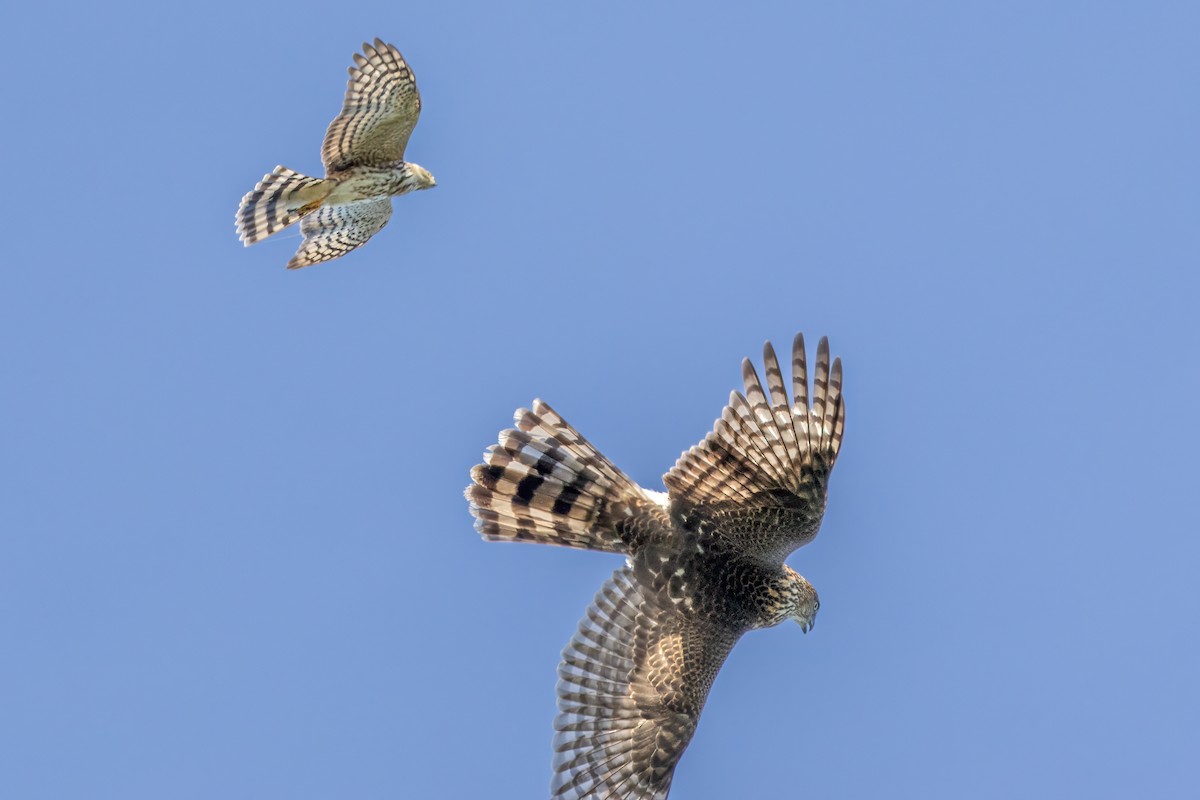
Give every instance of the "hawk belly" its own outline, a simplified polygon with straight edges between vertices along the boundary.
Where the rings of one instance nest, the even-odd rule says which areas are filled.
[[[368,198],[398,196],[417,190],[417,181],[407,163],[400,162],[391,166],[374,167],[360,166],[329,175],[329,179],[337,181],[337,185],[324,202],[329,205],[351,202]]]

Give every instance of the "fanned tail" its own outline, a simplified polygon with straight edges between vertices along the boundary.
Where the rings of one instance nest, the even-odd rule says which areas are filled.
[[[320,206],[336,185],[335,181],[310,177],[278,165],[272,173],[265,176],[254,189],[243,197],[236,216],[236,229],[241,241],[248,246],[268,237],[292,224]]]
[[[501,432],[498,444],[487,448],[483,463],[471,469],[472,485],[465,490],[479,535],[491,541],[522,541],[615,552],[627,552],[628,543],[620,523],[632,516],[639,505],[655,502],[544,402],[535,399],[532,410],[519,409],[514,417],[517,428]]]

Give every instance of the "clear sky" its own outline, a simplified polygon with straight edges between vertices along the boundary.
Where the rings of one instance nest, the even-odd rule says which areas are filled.
[[[182,6],[28,4],[5,13],[5,252],[0,293],[0,493],[0,794],[13,798],[535,798],[547,793],[557,657],[616,556],[480,541],[461,495],[469,469],[518,407],[542,396],[639,482],[653,488],[681,451],[702,438],[763,341],[828,335],[845,365],[848,423],[821,536],[789,559],[821,592],[820,620],[807,637],[792,625],[745,636],[719,676],[671,797],[947,798],[1194,797],[1200,785],[1200,526],[1196,517],[1200,167],[1200,11],[1193,2],[688,3],[213,3]],[[425,105],[407,156],[436,174],[439,188],[397,200],[391,224],[363,249],[333,263],[287,273],[294,234],[243,250],[232,228],[238,199],[277,163],[317,173],[322,133],[339,108],[352,53],[375,35],[397,44],[416,71]]]

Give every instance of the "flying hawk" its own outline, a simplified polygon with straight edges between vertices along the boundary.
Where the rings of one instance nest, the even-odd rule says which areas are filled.
[[[304,240],[287,267],[293,269],[335,259],[364,244],[387,224],[392,212],[391,197],[436,186],[435,178],[421,166],[404,161],[405,148],[418,120],[421,103],[413,73],[397,48],[376,38],[374,45],[363,43],[363,54],[355,54],[342,111],[329,125],[321,152],[326,178],[312,178],[279,165],[242,198],[236,217],[236,231],[247,247],[299,221]]]
[[[678,760],[691,739],[712,682],[732,647],[744,632],[794,619],[805,633],[812,627],[820,603],[812,585],[783,562],[787,555],[816,536],[825,507],[828,479],[842,441],[845,411],[840,360],[830,361],[828,341],[821,338],[810,399],[803,335],[793,343],[791,405],[773,347],[764,344],[766,389],[748,358],[742,365],[745,394],[734,392],[711,433],[684,454],[664,477],[667,493],[645,490],[634,483],[543,401],[515,412],[516,429],[505,430],[473,470],[466,494],[477,530],[486,540],[535,542],[625,554],[626,562],[602,587],[563,653],[559,674],[552,797],[558,798],[612,798],[645,800],[666,798]]]

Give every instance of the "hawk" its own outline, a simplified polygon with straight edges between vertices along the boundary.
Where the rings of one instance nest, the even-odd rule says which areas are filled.
[[[279,165],[242,198],[236,217],[236,230],[246,247],[300,221],[304,241],[287,266],[290,270],[335,259],[362,245],[386,225],[392,212],[391,197],[436,186],[435,178],[421,166],[403,161],[406,147],[422,107],[414,76],[398,49],[376,37],[374,45],[363,43],[363,54],[355,54],[342,111],[328,126],[321,154],[326,174],[324,179],[309,177]]]
[[[765,388],[749,359],[741,365],[746,394],[734,392],[711,433],[681,456],[664,478],[667,493],[641,489],[542,400],[515,413],[516,428],[503,431],[472,472],[466,493],[477,531],[488,541],[534,542],[624,554],[627,562],[601,588],[562,655],[558,671],[558,715],[555,721],[553,798],[666,799],[677,763],[694,732],[712,682],[733,646],[745,632],[795,619],[805,633],[812,627],[820,602],[811,584],[783,562],[790,552],[816,536],[825,509],[828,479],[841,445],[845,418],[840,360],[830,361],[827,338],[819,342],[811,395],[802,333],[794,339],[791,365],[792,403],[771,343],[764,344]]]

